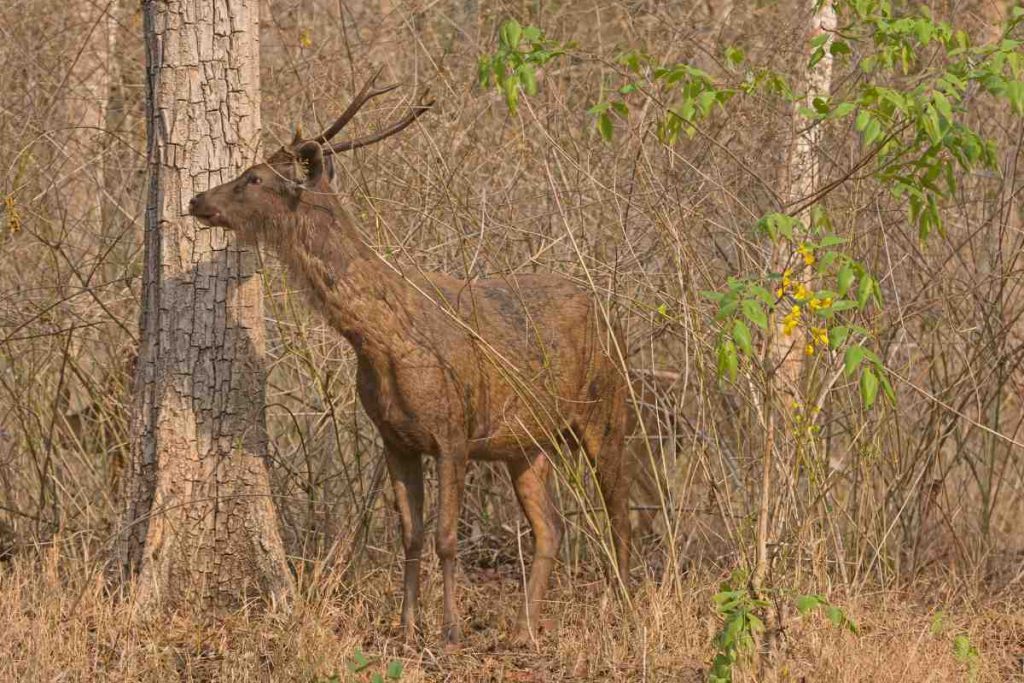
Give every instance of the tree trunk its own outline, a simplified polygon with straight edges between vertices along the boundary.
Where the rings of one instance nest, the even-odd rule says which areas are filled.
[[[71,257],[81,257],[82,244],[94,239],[101,229],[100,218],[104,185],[103,178],[104,161],[103,154],[106,144],[105,128],[110,77],[110,58],[111,18],[110,7],[78,2],[68,7],[68,31],[80,38],[82,46],[74,52],[73,62],[61,103],[63,111],[65,134],[60,152],[65,158],[58,168],[66,180],[61,191],[63,208],[68,218],[65,224],[70,239],[74,245]]]
[[[261,282],[255,271],[256,254],[238,247],[221,229],[203,227],[185,215],[192,195],[234,177],[256,154],[260,130],[258,0],[145,0],[143,7],[147,57],[149,192],[145,229],[145,254],[139,359],[136,371],[131,466],[126,483],[124,524],[116,559],[121,577],[137,576],[139,601],[147,610],[193,605],[202,609],[234,607],[249,597],[264,596],[272,603],[287,602],[293,587],[269,485],[265,415],[265,346]]]
[[[786,335],[780,318],[774,321],[768,356],[769,371],[764,392],[764,441],[762,450],[760,491],[756,535],[756,556],[750,584],[756,592],[760,591],[770,565],[768,549],[773,513],[773,491],[782,488],[772,484],[772,472],[776,467],[776,408],[788,409],[794,401],[803,404],[803,398],[800,385],[806,337],[799,326]],[[786,164],[778,174],[781,194],[790,202],[810,195],[821,179],[817,155],[822,133],[821,125],[814,125],[801,132],[802,120],[794,108],[794,133]],[[806,87],[806,103],[809,107],[815,98],[829,96],[832,74],[832,58],[826,41],[824,58],[803,74]],[[782,242],[773,245],[769,269],[774,272],[792,271],[795,280],[807,281],[812,272],[801,262],[793,262],[793,252],[797,244]],[[832,2],[824,2],[819,9],[817,0],[811,0],[811,22],[808,41],[821,34],[830,35],[836,30],[837,19]],[[810,209],[797,216],[806,226],[810,225]],[[787,460],[780,469],[785,472],[791,471]]]

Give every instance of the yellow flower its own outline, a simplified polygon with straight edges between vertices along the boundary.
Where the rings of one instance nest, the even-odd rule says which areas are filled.
[[[819,298],[815,296],[809,301],[809,307],[812,312],[816,311],[820,309],[827,308],[831,306],[833,302],[831,297]]]
[[[815,257],[812,248],[805,243],[802,243],[796,252],[803,257],[805,264],[809,266],[815,264]]]
[[[827,328],[822,328],[812,327],[811,332],[813,343],[822,345],[823,346],[828,346],[829,340]]]
[[[797,283],[797,284],[794,290],[794,298],[799,301],[807,300],[810,296],[810,292],[806,286],[802,283]]]
[[[814,344],[810,343],[806,345],[805,350],[805,355],[808,356],[813,356],[815,353],[815,349]]]
[[[788,336],[791,335],[799,323],[801,316],[801,308],[797,305],[793,305],[791,310],[783,319],[782,329],[784,334]]]
[[[782,298],[791,286],[791,269],[787,269],[783,272],[781,285],[775,292],[777,297]]]

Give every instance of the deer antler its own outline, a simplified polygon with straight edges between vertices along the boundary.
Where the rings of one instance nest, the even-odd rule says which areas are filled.
[[[386,127],[372,134],[349,140],[344,140],[330,145],[329,149],[330,153],[336,153],[353,150],[382,140],[401,131],[410,125],[421,115],[433,106],[434,100],[425,101],[430,89],[424,89],[421,93],[416,102],[405,116]]]
[[[398,85],[394,84],[380,88],[372,89],[375,82],[384,68],[380,67],[366,82],[359,92],[334,123],[318,135],[310,140],[322,144],[326,144],[341,130],[370,99],[394,90]]]
[[[380,141],[405,129],[434,104],[434,100],[426,101],[428,89],[423,90],[415,103],[404,117],[375,133],[361,137],[330,144],[330,140],[349,123],[358,112],[370,99],[394,90],[398,85],[394,84],[378,88],[373,87],[382,70],[382,66],[374,72],[341,115],[327,128],[317,136],[307,139],[302,138],[301,131],[297,128],[291,147],[296,148],[308,142],[315,142],[323,146],[325,152],[334,154],[359,148]]]

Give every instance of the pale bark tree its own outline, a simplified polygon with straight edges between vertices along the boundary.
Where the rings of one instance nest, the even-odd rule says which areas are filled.
[[[818,158],[823,128],[819,121],[809,126],[807,120],[797,114],[794,107],[792,138],[786,160],[778,175],[780,194],[787,202],[795,202],[811,195],[820,183],[820,166]],[[813,10],[819,0],[811,0],[812,14],[807,41],[825,34],[826,39],[824,56],[811,68],[806,68],[794,84],[805,92],[803,105],[811,109],[816,98],[827,98],[830,94],[833,58],[829,51],[830,36],[835,33],[837,18],[832,2],[824,2],[818,11]],[[790,334],[782,334],[781,323],[774,337],[773,360],[778,369],[779,389],[791,398],[796,398],[799,393],[798,385],[801,371],[805,338],[799,327]],[[792,245],[780,244],[773,254],[772,271],[780,272],[789,265],[796,278],[805,279],[809,272],[801,261],[792,264]],[[797,218],[806,226],[810,224],[810,209],[808,206]]]
[[[804,356],[805,338],[799,327],[786,333],[780,317],[775,323],[768,358],[769,373],[763,404],[765,436],[762,455],[762,472],[757,530],[755,565],[750,584],[759,591],[769,566],[768,547],[772,515],[772,472],[776,464],[775,414],[776,406],[789,406],[793,401],[801,402],[800,382]],[[780,194],[786,201],[791,202],[810,196],[820,181],[819,149],[823,132],[820,125],[807,126],[807,122],[794,110],[793,135],[786,161],[778,174]],[[837,19],[833,4],[827,0],[818,7],[818,0],[810,0],[811,18],[807,41],[826,34],[824,56],[813,67],[805,69],[800,78],[805,94],[805,105],[810,108],[815,98],[829,96],[832,78],[832,56],[829,51],[830,36],[836,31]],[[777,243],[773,248],[770,270],[777,273],[789,268],[795,273],[794,279],[806,280],[809,273],[801,260],[792,264],[793,244]],[[806,226],[810,223],[809,207],[798,217]],[[782,469],[788,471],[788,463],[782,463]]]
[[[140,346],[135,383],[132,460],[125,493],[125,515],[115,564],[122,577],[138,576],[138,600],[147,609],[183,606],[229,607],[258,594],[273,603],[287,602],[293,590],[269,483],[265,421],[265,340],[261,286],[254,253],[238,247],[220,228],[204,228],[185,214],[191,196],[233,177],[256,157],[260,129],[258,0],[145,0],[143,7],[147,54],[149,195],[145,224],[145,253]]]

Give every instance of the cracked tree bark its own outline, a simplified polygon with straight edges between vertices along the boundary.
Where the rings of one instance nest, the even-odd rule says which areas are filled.
[[[113,566],[120,579],[137,578],[139,604],[147,611],[193,606],[202,609],[231,608],[260,595],[273,604],[288,603],[293,587],[269,485],[265,420],[265,346],[261,283],[256,273],[256,254],[240,248],[219,228],[205,228],[186,215],[188,200],[196,193],[233,177],[255,158],[260,133],[258,0],[145,0],[143,7],[147,57],[149,194],[145,225],[145,253],[139,358],[136,370],[130,470],[126,478],[124,519]]]

